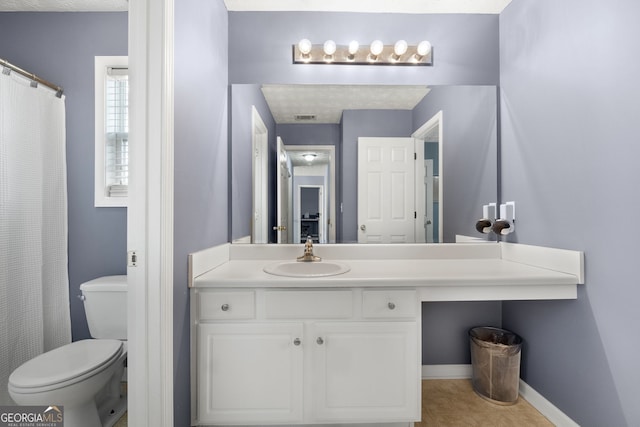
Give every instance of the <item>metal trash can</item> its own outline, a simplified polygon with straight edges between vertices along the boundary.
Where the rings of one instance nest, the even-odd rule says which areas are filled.
[[[469,330],[472,370],[472,383],[474,391],[482,397],[494,403],[502,405],[510,405],[516,403],[519,393],[520,365],[522,338],[515,333],[502,329],[491,327],[474,327]]]

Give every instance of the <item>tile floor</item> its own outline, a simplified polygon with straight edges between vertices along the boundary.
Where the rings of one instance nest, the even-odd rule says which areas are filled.
[[[473,391],[470,380],[464,379],[457,380],[422,380],[422,422],[416,423],[414,427],[553,427],[553,424],[521,397],[514,405],[506,406],[494,404],[480,397]],[[127,412],[113,427],[127,427]]]
[[[116,423],[113,427],[128,427],[127,417],[127,413],[126,411],[123,415]]]
[[[415,427],[553,427],[554,425],[531,405],[520,397],[514,405],[505,406],[492,403],[482,398],[473,391],[471,381],[466,379],[458,380],[422,380],[422,422],[415,423]]]

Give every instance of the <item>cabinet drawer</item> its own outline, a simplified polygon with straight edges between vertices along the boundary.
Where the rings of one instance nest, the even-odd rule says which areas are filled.
[[[232,292],[200,292],[198,296],[198,307],[199,319],[205,320],[242,319],[251,319],[255,317],[255,295],[253,291],[234,291]]]
[[[266,317],[269,319],[303,319],[307,318],[330,319],[350,318],[353,314],[353,294],[351,290],[339,291],[326,291],[273,291],[265,293],[265,299]]]
[[[416,318],[418,311],[417,292],[414,290],[374,290],[363,292],[363,318]]]

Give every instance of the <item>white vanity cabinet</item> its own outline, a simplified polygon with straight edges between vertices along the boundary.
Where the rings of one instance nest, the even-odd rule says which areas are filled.
[[[420,329],[418,292],[414,289],[286,289],[260,288],[239,290],[192,288],[192,422],[196,425],[322,425],[340,423],[407,423],[420,420]]]
[[[300,343],[302,332],[302,325],[293,323],[261,323],[198,324],[198,403],[199,421],[205,424],[217,422],[222,423],[235,423],[258,424],[270,422],[300,422],[302,418],[303,355]]]

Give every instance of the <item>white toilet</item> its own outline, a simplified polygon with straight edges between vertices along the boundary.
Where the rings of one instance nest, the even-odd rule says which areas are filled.
[[[127,330],[127,275],[102,277],[85,283],[80,286],[90,333],[94,339],[89,339],[73,342],[40,355],[28,361],[13,371],[9,378],[8,389],[13,400],[20,405],[63,405],[65,427],[111,427],[126,410],[126,396],[121,395],[120,387],[126,362],[127,350],[126,344]]]

